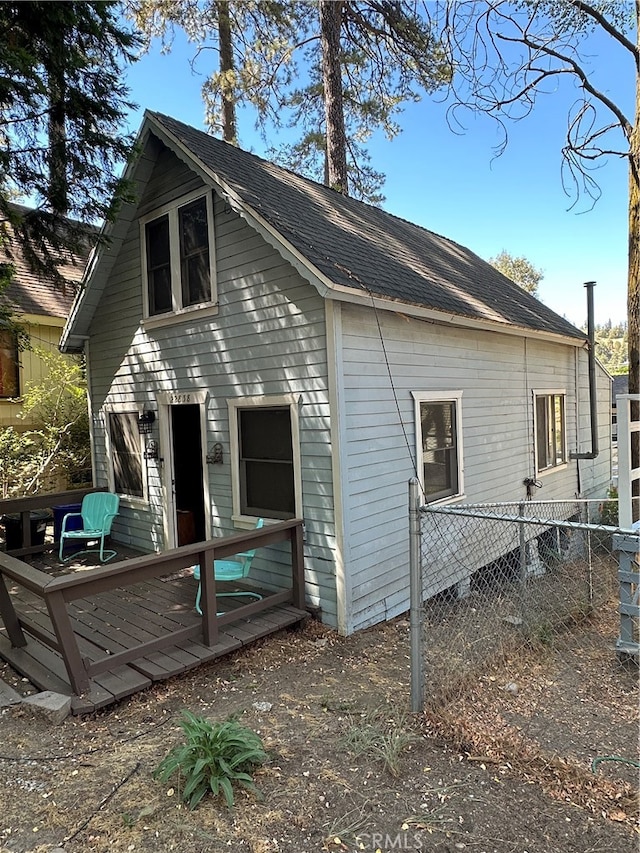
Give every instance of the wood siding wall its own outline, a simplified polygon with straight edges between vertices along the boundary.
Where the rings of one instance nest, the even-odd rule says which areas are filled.
[[[21,397],[30,385],[39,382],[48,376],[48,367],[39,355],[38,350],[46,352],[57,352],[62,330],[61,324],[53,325],[44,316],[41,322],[26,322],[25,324],[30,340],[31,349],[26,349],[19,353],[19,388]],[[33,421],[18,417],[22,411],[20,399],[13,401],[2,399],[0,403],[0,427],[13,426],[19,433],[33,427]]]
[[[414,405],[411,392],[462,391],[462,419],[465,495],[466,502],[520,501],[525,498],[524,478],[535,476],[532,390],[566,390],[568,450],[588,450],[587,353],[571,347],[508,335],[448,327],[382,312],[377,317],[370,311],[343,304],[341,314],[344,375],[344,428],[347,464],[343,483],[345,508],[345,555],[351,584],[350,611],[346,617],[352,631],[405,611],[409,600],[407,486],[409,478],[416,475]],[[603,497],[610,480],[609,379],[601,369],[597,372],[601,454],[595,462],[575,461],[538,477],[544,486],[536,492],[535,499],[571,499],[578,490],[578,464],[583,494]],[[576,433],[578,416],[582,427],[579,448]],[[576,401],[576,375],[579,392]]]
[[[321,607],[324,619],[331,625],[336,623],[335,579],[333,570],[335,549],[324,307],[322,299],[278,254],[219,198],[215,198],[215,243],[219,315],[146,330],[142,322],[141,248],[138,222],[134,220],[117,259],[90,331],[90,376],[98,485],[107,485],[104,405],[131,406],[155,401],[159,392],[208,391],[206,447],[217,441],[223,443],[226,465],[208,465],[212,535],[232,534],[232,500],[229,457],[230,444],[227,399],[261,395],[300,394],[300,432],[304,513],[306,529],[305,560],[307,601]],[[148,503],[124,501],[113,534],[122,541],[141,548],[164,548],[162,467],[156,461],[147,462]],[[202,181],[166,149],[159,157],[137,212],[141,216],[202,186]],[[278,574],[291,571],[277,565],[279,555],[270,553],[269,562],[258,552],[251,571],[261,583],[276,582]]]

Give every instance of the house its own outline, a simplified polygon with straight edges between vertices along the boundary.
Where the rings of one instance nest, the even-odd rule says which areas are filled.
[[[48,367],[39,352],[57,352],[61,335],[86,264],[90,249],[89,242],[83,256],[70,256],[58,268],[64,280],[62,284],[55,283],[32,270],[16,243],[0,246],[0,264],[12,264],[14,275],[3,297],[29,336],[30,347],[22,350],[14,333],[9,329],[0,330],[0,427],[11,426],[21,431],[31,426],[27,420],[20,417],[22,410],[21,396],[30,383],[39,381],[48,375]],[[12,206],[27,214],[28,209],[18,205]]]
[[[346,634],[405,611],[408,605],[408,480],[418,475],[428,501],[524,501],[526,478],[538,479],[544,499],[605,494],[611,475],[608,376],[596,369],[600,452],[594,460],[571,457],[591,449],[587,343],[585,335],[464,247],[427,230],[296,175],[164,115],[147,112],[140,133],[138,154],[127,172],[137,188],[137,203],[124,207],[108,234],[111,244],[97,253],[71,313],[61,341],[64,351],[87,353],[96,484],[121,494],[121,510],[112,530],[116,540],[145,549],[165,549],[254,527],[257,519],[304,518],[306,601],[320,608],[323,620]],[[287,557],[272,553],[253,562],[258,581],[267,586]]]

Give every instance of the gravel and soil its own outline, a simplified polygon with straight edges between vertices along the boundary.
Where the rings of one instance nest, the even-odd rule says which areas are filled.
[[[409,713],[409,627],[406,619],[399,619],[344,639],[310,619],[302,629],[281,634],[216,663],[158,685],[100,714],[69,718],[57,727],[31,715],[22,704],[4,709],[0,718],[0,852],[11,853],[138,851],[292,853],[410,850],[434,853],[629,853],[638,849],[638,686],[637,669],[621,666],[597,623],[586,627],[555,648],[529,650],[482,670],[444,704],[414,716]],[[152,773],[169,749],[183,738],[179,723],[184,708],[217,722],[233,714],[261,735],[271,760],[253,774],[261,796],[239,790],[231,813],[220,799],[208,797],[192,812],[180,801],[180,779],[161,785]],[[0,666],[0,677],[24,694],[30,688],[8,666]]]

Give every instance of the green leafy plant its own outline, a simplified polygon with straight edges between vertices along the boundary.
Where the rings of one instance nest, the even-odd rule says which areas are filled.
[[[33,347],[32,352],[41,361],[43,378],[28,384],[22,398],[22,411],[19,416],[24,422],[26,430],[20,431],[12,427],[0,428],[0,494],[3,498],[57,491],[76,486],[90,485],[90,446],[86,388],[82,364],[76,359],[42,348]]]
[[[607,500],[602,503],[600,507],[600,523],[604,525],[618,527],[618,492],[616,488],[612,486],[609,489],[607,493]]]
[[[257,789],[248,770],[252,767],[265,763],[268,757],[258,734],[231,718],[223,722],[213,723],[202,717],[197,717],[189,711],[184,711],[180,724],[186,738],[186,742],[173,748],[162,761],[154,773],[154,777],[165,783],[176,772],[186,780],[180,796],[193,810],[209,791],[215,796],[222,793],[230,810],[234,804],[234,784],[238,784],[255,793]]]

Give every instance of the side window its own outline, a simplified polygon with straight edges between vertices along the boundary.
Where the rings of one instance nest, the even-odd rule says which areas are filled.
[[[418,469],[424,491],[425,500],[429,502],[463,494],[463,479],[461,433],[461,392],[456,392],[455,395],[438,397],[422,393],[414,393],[416,412],[417,457]]]
[[[0,398],[11,398],[19,396],[20,391],[19,384],[19,356],[17,339],[14,333],[8,329],[0,330]]]
[[[190,200],[165,206],[161,212],[141,219],[141,231],[144,248],[143,253],[143,277],[146,287],[145,316],[152,317],[179,313],[187,309],[214,305],[215,299],[215,281],[213,239],[213,209],[211,193],[197,195]]]
[[[535,408],[535,434],[536,468],[539,472],[564,464],[567,460],[566,443],[565,408],[565,394],[561,392],[542,394],[534,392]]]
[[[111,466],[112,488],[114,492],[121,495],[142,498],[144,497],[144,478],[141,443],[138,427],[138,412],[109,412],[108,417],[108,422],[110,445],[109,461]]]
[[[261,398],[259,405],[246,400],[229,401],[231,434],[234,517],[282,519],[293,518],[302,514],[300,455],[298,431],[297,402],[282,398]]]

